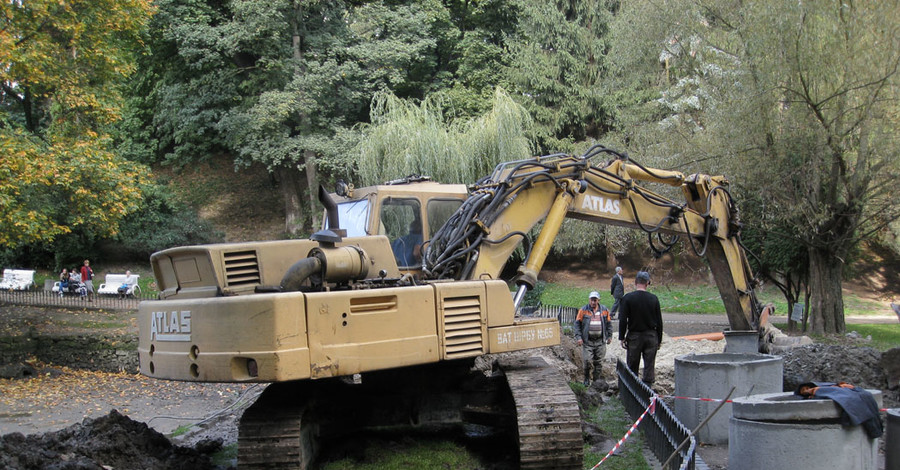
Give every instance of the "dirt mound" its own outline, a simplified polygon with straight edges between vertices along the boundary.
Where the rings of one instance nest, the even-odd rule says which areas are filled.
[[[166,437],[143,423],[132,420],[114,410],[107,415],[94,419],[86,419],[83,423],[74,425],[55,432],[25,436],[20,433],[12,433],[0,437],[0,468],[18,470],[35,469],[72,470],[95,469],[169,469],[202,470],[215,468],[208,455],[191,448],[173,446]]]
[[[783,353],[784,381],[784,391],[795,391],[800,384],[808,382],[847,382],[861,388],[882,390],[885,408],[894,408],[900,406],[900,389],[889,390],[888,381],[882,363],[882,353],[874,348],[853,346],[813,344],[807,346],[797,347]]]

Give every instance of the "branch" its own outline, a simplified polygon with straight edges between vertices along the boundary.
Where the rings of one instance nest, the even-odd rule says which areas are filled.
[[[11,96],[15,99],[20,103],[24,103],[24,96],[19,95],[14,89],[9,86],[7,82],[3,81],[0,85],[5,93]]]
[[[18,46],[27,41],[40,32],[43,28],[50,20],[50,18],[47,18],[32,32],[23,36],[17,41],[16,40],[15,46]]]

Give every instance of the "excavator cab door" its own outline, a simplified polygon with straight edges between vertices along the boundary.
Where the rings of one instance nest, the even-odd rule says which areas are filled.
[[[421,218],[421,205],[418,199],[410,198],[397,198],[389,197],[382,201],[380,212],[380,223],[384,228],[385,234],[391,241],[391,245],[398,267],[402,268],[416,268],[421,266],[421,249],[424,239]]]

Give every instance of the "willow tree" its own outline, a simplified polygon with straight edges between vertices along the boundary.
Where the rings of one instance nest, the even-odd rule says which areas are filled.
[[[440,97],[434,95],[419,103],[402,99],[388,93],[377,93],[372,104],[371,123],[362,127],[363,136],[357,149],[360,176],[365,184],[374,184],[400,177],[412,175],[426,175],[445,183],[471,183],[490,172],[500,162],[529,158],[534,152],[526,135],[532,123],[527,111],[500,88],[496,88],[491,109],[483,115],[472,118],[447,119]]]
[[[356,142],[355,125],[368,120],[372,97],[377,91],[388,90],[400,97],[421,99],[438,90],[453,94],[454,112],[468,116],[483,110],[502,69],[497,63],[504,57],[502,41],[517,20],[507,2],[416,0],[383,1],[257,0],[195,0],[155,0],[160,11],[151,26],[150,53],[144,59],[132,102],[131,140],[124,143],[135,157],[182,165],[223,152],[233,157],[237,169],[253,163],[265,165],[278,182],[284,203],[286,233],[297,233],[315,226],[316,179],[328,180],[355,163],[349,150]]]
[[[900,115],[898,68],[900,64],[900,11],[894,2],[798,2],[794,1],[740,2],[725,0],[675,0],[662,7],[654,2],[628,2],[620,18],[614,55],[627,60],[627,72],[644,77],[643,82],[657,84],[656,116],[660,149],[668,149],[684,160],[706,159],[741,178],[739,186],[765,205],[773,227],[782,227],[789,240],[807,250],[811,329],[816,333],[842,332],[845,328],[841,287],[845,266],[860,245],[900,216],[897,192],[893,188],[900,173],[900,141],[896,132]],[[748,230],[765,229],[766,220],[748,221]]]

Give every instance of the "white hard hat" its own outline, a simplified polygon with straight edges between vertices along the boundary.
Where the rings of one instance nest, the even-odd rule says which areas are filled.
[[[589,299],[594,298],[600,299],[600,294],[596,291],[592,291],[589,295]]]

